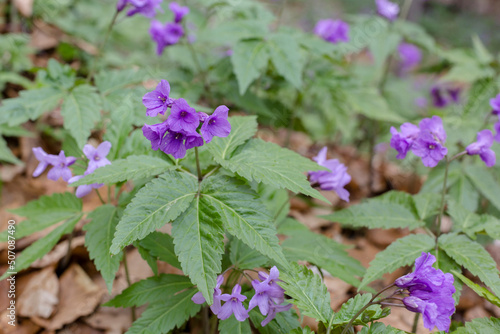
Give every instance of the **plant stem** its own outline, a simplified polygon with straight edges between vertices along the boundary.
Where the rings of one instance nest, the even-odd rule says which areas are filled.
[[[416,313],[414,319],[414,321],[412,327],[412,333],[417,333],[418,321],[419,321],[420,313]]]
[[[209,310],[208,312],[209,308],[210,307],[206,306],[203,309],[203,330],[204,334],[210,334],[210,325]]]
[[[402,9],[401,12],[400,18],[406,20],[408,17],[412,4],[413,0],[406,0]]]
[[[438,218],[436,235],[435,242],[436,257],[438,257],[438,239],[441,233],[442,216],[444,215],[445,200],[447,189],[447,182],[449,166],[449,161],[447,156],[445,156],[446,163],[445,168],[445,172],[443,182],[443,186],[441,196],[441,203],[440,210]]]
[[[107,203],[103,200],[103,199],[98,190],[99,189],[94,189],[98,196],[100,200],[103,205]]]
[[[203,178],[200,165],[199,158],[198,148],[196,147],[194,148],[195,150],[196,165],[197,169],[198,180],[200,183],[203,179]]]
[[[127,283],[130,288],[131,284],[131,283],[129,271],[127,262],[126,253],[124,250],[123,257],[123,263],[126,277]],[[135,306],[132,306],[131,309],[131,316],[133,323],[136,319],[136,310]]]

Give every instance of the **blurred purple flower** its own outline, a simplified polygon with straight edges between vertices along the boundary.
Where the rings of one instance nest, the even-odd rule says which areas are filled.
[[[419,97],[415,98],[414,102],[417,107],[422,109],[427,108],[428,104],[428,102],[427,98],[423,97]]]
[[[401,65],[402,72],[406,72],[413,69],[421,62],[422,58],[422,54],[419,48],[413,44],[405,43],[401,43],[398,47],[398,51],[402,62]]]
[[[183,98],[179,98],[173,102],[170,115],[167,120],[168,125],[170,130],[175,131],[183,131],[187,134],[194,133],[198,127],[200,122],[199,116],[197,114],[195,109],[189,106],[189,104]]]
[[[435,167],[446,155],[448,151],[430,132],[422,132],[413,144],[412,149],[411,149],[414,154],[422,159],[422,163],[427,167]]]
[[[432,116],[432,118],[426,118],[420,121],[419,126],[421,132],[428,132],[434,136],[437,140],[444,144],[447,136],[443,126],[442,119],[438,116]]]
[[[86,144],[83,149],[83,152],[89,161],[87,172],[91,173],[96,169],[112,163],[106,158],[111,148],[111,143],[108,141],[104,141],[96,148],[89,144]]]
[[[231,131],[231,125],[228,120],[228,113],[229,109],[224,105],[220,105],[222,106],[217,107],[213,113],[204,121],[200,131],[206,143],[210,143],[214,136],[221,137],[227,137]]]
[[[47,154],[41,147],[34,147],[36,148],[32,148],[32,151],[39,162],[39,163],[32,175],[33,177],[37,177],[41,175],[49,165],[51,160],[53,160],[57,156]]]
[[[351,181],[351,177],[347,172],[347,167],[335,159],[326,160],[327,147],[324,147],[313,160],[314,160],[321,166],[328,168],[331,171],[309,171],[309,179],[312,184],[318,183],[322,190],[334,190],[342,200],[349,202],[349,192],[344,187]]]
[[[242,302],[248,298],[241,294],[241,287],[238,283],[233,287],[231,295],[227,294],[222,294],[220,297],[221,300],[225,302],[218,313],[218,317],[221,321],[227,319],[233,314],[238,321],[243,321],[249,317],[248,312],[244,307]]]
[[[397,159],[403,159],[406,157],[407,153],[411,148],[414,142],[420,133],[420,129],[416,125],[409,123],[405,123],[400,126],[401,132],[400,134],[394,127],[391,127],[390,131],[392,135],[391,141],[390,142],[390,146],[394,149],[398,151]]]
[[[75,193],[76,197],[81,198],[89,194],[92,190],[93,189],[97,189],[105,185],[102,183],[93,183],[95,184],[83,185],[78,186]],[[83,175],[79,175],[75,176],[70,179],[69,178],[68,184],[71,184],[81,179],[86,175],[91,174],[86,171]]]
[[[126,1],[134,7],[127,12],[127,16],[132,16],[138,13],[149,18],[155,18],[157,10],[162,11],[160,4],[161,4],[163,0],[128,0]],[[120,1],[119,5],[124,7],[123,3]]]
[[[500,120],[494,124],[494,128],[496,132],[496,134],[494,138],[495,141],[500,142]]]
[[[117,11],[120,12],[125,8],[128,2],[128,0],[118,0],[116,7]]]
[[[168,108],[172,106],[174,99],[169,97],[170,91],[170,87],[169,82],[165,80],[161,80],[154,91],[146,93],[143,97],[142,101],[144,106],[147,108],[146,115],[151,117],[155,117],[159,114],[164,115]]]
[[[283,305],[279,305],[272,303],[271,303],[269,307],[269,311],[266,318],[261,322],[261,326],[263,327],[265,326],[274,319],[277,313],[287,311],[291,309],[292,305],[293,304]]]
[[[378,14],[386,18],[391,21],[393,21],[397,19],[400,10],[399,5],[388,0],[375,0],[377,8]]]
[[[477,132],[477,141],[467,146],[466,149],[468,155],[479,155],[480,157],[485,163],[487,167],[493,167],[496,162],[496,157],[495,153],[491,148],[493,141],[493,135],[491,131],[487,129]]]
[[[160,21],[152,20],[149,32],[151,37],[153,41],[157,43],[157,50],[156,48],[157,55],[161,55],[166,47],[172,45],[176,44],[184,34],[184,31],[181,25],[176,23],[166,23],[164,26]]]
[[[342,41],[345,42],[349,42],[349,25],[345,22],[341,20],[326,19],[318,21],[315,27],[314,33],[326,41],[330,42],[335,44]]]
[[[224,277],[220,274],[217,278],[216,288],[215,286],[214,290],[213,299],[213,303],[210,307],[213,313],[217,315],[219,312],[221,308],[221,291],[220,287],[224,281]],[[197,292],[191,299],[194,303],[198,304],[202,304],[206,302],[206,301],[201,292]]]
[[[151,141],[153,151],[154,150],[158,150],[160,147],[168,128],[166,122],[165,122],[153,125],[151,125],[145,124],[142,129],[143,133],[143,134],[147,139]]]
[[[500,94],[499,94],[494,98],[490,99],[490,105],[492,108],[492,113],[495,115],[499,115],[500,113]]]
[[[181,6],[176,2],[172,2],[169,4],[169,8],[174,14],[174,22],[176,23],[180,23],[185,15],[187,15],[189,12],[190,11],[188,7],[185,7]]]
[[[460,103],[460,96],[461,88],[457,87],[446,88],[435,86],[431,90],[431,95],[433,103],[436,108],[442,108],[446,107],[450,103]]]
[[[54,167],[48,172],[47,177],[50,179],[56,181],[60,178],[67,182],[72,177],[72,173],[69,167],[76,162],[76,157],[66,157],[64,152],[62,149],[58,156],[52,155],[48,156],[48,162]]]
[[[446,105],[447,107],[448,102],[442,95],[442,94],[441,90],[437,87],[433,87],[431,90],[431,95],[433,103],[434,106],[438,108],[444,108]]]

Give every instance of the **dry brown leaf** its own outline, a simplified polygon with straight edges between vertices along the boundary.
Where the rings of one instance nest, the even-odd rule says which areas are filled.
[[[15,0],[13,1],[14,5],[21,14],[26,17],[31,17],[33,13],[33,0]]]
[[[64,240],[54,247],[54,249],[48,253],[38,260],[37,260],[31,264],[31,268],[43,268],[47,266],[55,263],[62,259],[66,254],[68,249],[68,245],[69,241],[68,240]],[[77,236],[79,237],[74,237],[71,243],[71,249],[73,250],[77,247],[83,246],[85,242],[85,236]]]
[[[18,315],[25,317],[31,317],[35,316],[43,318],[49,318],[58,302],[59,284],[58,278],[54,271],[54,267],[48,267],[31,275],[22,292],[18,298]]]
[[[22,321],[17,323],[16,326],[9,325],[7,322],[9,318],[7,317],[7,313],[3,312],[4,313],[0,313],[0,334],[34,334],[39,332],[40,327],[28,319]]]
[[[120,308],[104,307],[100,307],[97,312],[86,318],[83,321],[93,328],[105,330],[105,334],[121,334],[125,332],[132,324],[131,317],[131,312],[129,308]]]

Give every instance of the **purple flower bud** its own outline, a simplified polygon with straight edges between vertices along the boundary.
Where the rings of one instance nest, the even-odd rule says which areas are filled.
[[[416,125],[409,123],[405,123],[400,126],[401,132],[400,134],[393,126],[390,130],[392,135],[390,144],[392,148],[398,151],[397,159],[403,159],[406,157],[407,153],[411,148],[415,140],[419,136],[420,130]]]
[[[209,116],[209,115],[203,112],[198,112],[198,115],[200,122],[205,122],[205,121]]]
[[[326,41],[330,42],[335,44],[342,41],[347,43],[349,40],[349,26],[345,21],[339,20],[326,19],[324,20],[319,20],[315,27],[314,33]]]
[[[128,2],[128,0],[118,0],[116,8],[117,8],[117,12],[121,12],[126,6]]]
[[[83,147],[83,152],[89,160],[88,169],[89,173],[91,173],[96,169],[112,163],[106,158],[110,150],[112,144],[108,141],[104,141],[96,148],[88,144]]]
[[[335,159],[326,160],[327,147],[325,146],[318,154],[317,156],[313,158],[320,166],[326,167],[331,171],[309,171],[309,179],[312,184],[318,183],[322,190],[334,190],[342,200],[349,202],[349,192],[344,187],[351,182],[351,177],[347,172],[347,167]]]
[[[479,155],[480,157],[485,163],[487,167],[491,167],[495,165],[496,161],[496,156],[494,151],[489,148],[492,146],[493,140],[493,135],[491,131],[487,129],[477,132],[477,141],[467,146],[466,149],[468,155]]]
[[[390,2],[391,1],[385,0],[375,0],[377,8],[378,14],[386,18],[391,21],[392,21],[396,20],[399,14],[400,9],[398,4]]]
[[[143,133],[143,134],[147,139],[151,141],[153,151],[154,150],[158,150],[160,147],[168,128],[166,122],[165,122],[153,125],[144,125],[142,129]]]
[[[48,173],[47,177],[52,180],[56,181],[60,178],[67,182],[72,177],[72,173],[69,167],[76,162],[76,157],[66,157],[64,151],[61,151],[58,156],[50,155],[47,160],[53,167]]]
[[[237,283],[233,288],[231,295],[227,294],[222,294],[220,298],[223,301],[225,301],[217,315],[220,320],[224,320],[229,318],[233,314],[238,321],[243,321],[249,317],[248,312],[244,307],[242,302],[248,298],[241,294],[241,286]]]
[[[448,101],[442,96],[441,90],[437,87],[433,87],[431,90],[431,95],[433,103],[434,106],[438,108],[443,108],[447,106],[448,105]]]
[[[143,97],[143,105],[147,108],[146,115],[151,117],[155,117],[159,114],[164,115],[168,108],[171,107],[174,100],[169,97],[170,91],[170,86],[167,80],[161,80],[154,91],[146,93]]]
[[[201,133],[206,143],[210,143],[214,136],[221,137],[227,137],[231,131],[231,125],[228,120],[228,108],[224,105],[220,105],[222,106],[217,107],[213,113],[205,120],[201,128]]]
[[[128,0],[126,1],[134,7],[127,12],[127,16],[132,16],[138,13],[149,18],[155,17],[157,10],[162,11],[160,4],[161,4],[163,0]],[[120,1],[119,6],[123,5]]]
[[[189,12],[190,11],[188,7],[185,7],[181,6],[176,2],[171,2],[169,5],[169,9],[173,12],[175,17],[174,19],[175,23],[180,23],[185,15],[187,15]]]
[[[490,99],[490,105],[492,108],[492,113],[495,115],[499,115],[500,113],[500,94],[499,94],[494,98]]]
[[[404,72],[411,70],[417,66],[421,62],[422,58],[422,54],[419,48],[413,44],[405,43],[401,43],[398,48],[399,55],[401,59],[401,70]]]
[[[194,133],[198,127],[200,122],[199,116],[197,114],[195,109],[189,106],[189,104],[183,99],[182,98],[175,100],[173,104],[172,103],[171,113],[167,120],[167,123],[171,131],[183,131],[187,133]]]
[[[52,160],[57,156],[50,155],[45,152],[41,147],[37,147],[32,149],[33,152],[36,158],[39,162],[39,163],[32,175],[33,177],[37,177],[41,175],[43,173],[50,163],[51,158]]]

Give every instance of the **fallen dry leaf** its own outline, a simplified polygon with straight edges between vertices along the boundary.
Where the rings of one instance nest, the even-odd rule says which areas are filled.
[[[30,275],[30,279],[26,284],[22,292],[19,296],[17,301],[18,307],[18,315],[25,317],[30,317],[34,316],[44,318],[50,317],[54,310],[54,309],[58,302],[59,285],[59,281],[54,271],[54,267],[51,266],[39,271],[34,274]]]
[[[33,13],[33,0],[15,0],[13,1],[14,5],[21,14],[26,17],[31,17]]]
[[[68,240],[64,240],[54,247],[54,249],[48,253],[38,260],[32,263],[31,268],[43,268],[47,266],[55,263],[62,259],[66,254],[68,249],[68,245],[69,241]],[[77,236],[79,237],[74,237],[71,243],[71,251],[77,247],[83,246],[85,241],[85,236]]]

